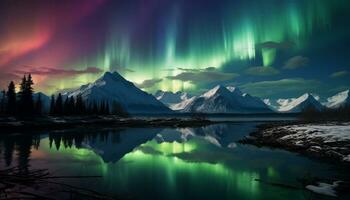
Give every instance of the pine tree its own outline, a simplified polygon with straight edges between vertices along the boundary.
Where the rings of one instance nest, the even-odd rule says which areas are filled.
[[[6,108],[6,92],[4,89],[2,92],[0,103],[0,114],[5,114],[7,113]]]
[[[34,108],[33,92],[33,88],[32,85],[34,84],[32,78],[30,74],[29,74],[27,78],[24,74],[24,76],[20,85],[19,100],[19,109],[21,112],[19,113],[20,115],[29,116],[33,114]]]
[[[26,105],[25,107],[26,99],[26,86],[27,80],[25,74],[22,79],[22,82],[20,84],[20,90],[18,94],[19,98],[18,107],[20,113],[17,114],[23,115],[26,114],[27,110]]]
[[[63,115],[63,101],[61,93],[59,93],[55,103],[55,111],[56,115]]]
[[[108,115],[110,114],[109,102],[107,100],[105,110],[105,114]]]
[[[55,111],[55,97],[53,94],[51,97],[50,110],[49,114],[51,115],[55,115],[56,114]]]
[[[83,99],[81,95],[79,95],[75,98],[77,98],[76,101],[76,107],[75,105],[76,109],[76,114],[80,115],[85,114],[85,105]]]
[[[15,85],[13,81],[11,81],[8,87],[7,96],[7,113],[10,115],[15,115],[16,113],[16,100],[17,102],[16,98]]]
[[[73,96],[71,96],[69,100],[69,111],[70,113],[68,114],[73,115],[76,113],[75,103],[75,100]]]
[[[34,112],[34,103],[33,96],[34,90],[32,86],[34,83],[32,79],[31,73],[30,75],[29,73],[26,83],[26,106],[28,110],[27,109],[27,114],[30,115],[32,115]]]
[[[112,114],[123,117],[126,117],[130,115],[124,110],[124,108],[122,106],[122,105],[115,101],[113,101],[112,106]]]
[[[42,115],[42,105],[43,107],[42,102],[41,95],[39,92],[38,96],[38,100],[37,98],[35,105],[35,109],[33,110],[35,110],[35,114],[40,115]]]
[[[65,115],[70,115],[71,113],[69,103],[69,98],[67,97],[64,102],[63,109],[64,116]]]
[[[92,113],[93,115],[97,115],[99,111],[98,106],[95,100],[93,103]]]
[[[100,106],[99,114],[102,115],[104,114],[105,110],[105,105],[104,101],[101,101]]]

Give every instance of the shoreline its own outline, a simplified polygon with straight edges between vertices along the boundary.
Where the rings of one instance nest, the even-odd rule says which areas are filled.
[[[330,162],[336,162],[341,164],[350,165],[350,122],[339,121],[339,122],[332,121],[324,122],[326,121],[315,122],[295,121],[297,122],[272,123],[264,124],[257,126],[257,130],[237,142],[244,144],[254,145],[258,147],[265,147],[281,149],[301,154],[308,157]]]
[[[196,119],[170,118],[156,118],[146,119],[138,117],[123,118],[111,115],[112,116],[85,116],[63,117],[37,117],[29,119],[17,119],[13,117],[0,118],[0,128],[1,132],[8,132],[28,130],[42,130],[53,129],[51,130],[60,129],[74,128],[85,127],[91,127],[95,126],[98,127],[102,126],[119,127],[192,127],[203,126],[218,123],[222,123],[214,121],[205,119]]]

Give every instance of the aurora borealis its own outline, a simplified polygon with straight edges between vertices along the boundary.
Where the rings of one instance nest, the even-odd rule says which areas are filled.
[[[258,96],[263,96],[255,86],[267,82],[273,85],[271,95],[276,95],[280,91],[285,91],[283,95],[295,95],[306,91],[325,94],[333,93],[349,87],[350,83],[347,79],[350,63],[348,56],[350,29],[347,25],[350,16],[347,11],[350,5],[346,0],[327,1],[311,0],[252,1],[234,0],[135,0],[123,1],[119,0],[61,1],[46,0],[16,1],[4,0],[0,4],[0,83],[2,88],[11,80],[16,80],[28,71],[33,74],[37,89],[49,93],[62,89],[73,88],[94,80],[104,72],[116,70],[129,80],[134,82],[147,91],[152,92],[158,89],[175,91],[182,90],[196,93],[209,88],[216,84],[234,84]],[[299,83],[300,87],[289,87]]]

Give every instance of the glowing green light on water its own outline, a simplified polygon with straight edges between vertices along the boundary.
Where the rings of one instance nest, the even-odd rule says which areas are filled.
[[[255,196],[259,194],[259,187],[258,182],[254,181],[254,178],[260,178],[258,173],[243,171],[234,171],[226,167],[222,164],[199,163],[195,163],[187,162],[175,157],[162,155],[156,155],[144,154],[142,151],[136,150],[125,155],[122,160],[124,162],[138,162],[140,168],[145,169],[156,166],[167,171],[166,173],[167,175],[166,179],[168,184],[175,186],[176,177],[178,173],[187,173],[191,177],[188,177],[190,181],[197,181],[204,178],[204,174],[212,176],[217,180],[221,180],[221,182],[227,182],[229,188],[237,188],[240,192]]]
[[[154,141],[151,141],[147,143],[142,145],[143,146],[148,146],[153,148],[156,150],[160,151],[166,155],[179,153],[190,152],[196,149],[196,144],[190,142],[186,143],[171,142],[163,142],[159,144],[158,143]]]
[[[168,195],[173,195],[177,197],[179,188],[179,179],[185,175],[187,184],[199,186],[197,188],[205,187],[208,182],[215,184],[218,188],[227,188],[226,194],[228,197],[237,195],[237,191],[243,196],[257,197],[260,194],[259,185],[253,178],[259,178],[259,174],[253,171],[243,171],[240,169],[234,169],[220,163],[215,164],[203,162],[189,162],[175,156],[173,156],[179,153],[188,153],[205,150],[207,143],[201,140],[192,140],[186,143],[180,143],[176,142],[159,144],[153,140],[141,145],[141,147],[147,147],[155,149],[147,153],[138,148],[133,151],[128,153],[116,163],[106,163],[93,151],[89,149],[77,149],[76,147],[66,148],[62,145],[58,152],[55,147],[49,149],[49,139],[42,139],[39,151],[43,151],[50,159],[67,160],[73,161],[64,164],[66,169],[71,169],[76,168],[78,173],[87,174],[103,174],[103,182],[108,184],[115,183],[121,191],[130,189],[130,186],[136,184],[142,176],[142,181],[156,183],[161,179],[162,188],[166,189]],[[157,153],[151,153],[161,151],[161,154]]]
[[[274,178],[279,177],[279,175],[277,171],[272,167],[271,166],[267,168],[267,174],[269,177],[270,178]]]

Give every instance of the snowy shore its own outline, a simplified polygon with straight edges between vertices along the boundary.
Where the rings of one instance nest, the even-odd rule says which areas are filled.
[[[340,162],[350,164],[350,122],[331,122],[329,123],[312,123],[284,125],[266,125],[261,127],[255,132],[240,141],[242,143],[253,144],[259,146],[269,146],[299,152],[306,155],[319,158],[340,161]]]

